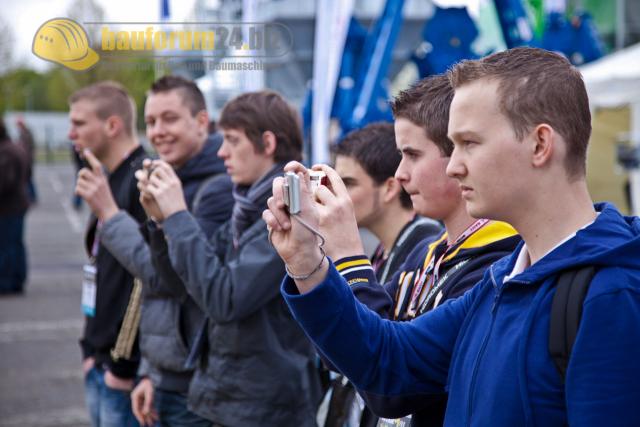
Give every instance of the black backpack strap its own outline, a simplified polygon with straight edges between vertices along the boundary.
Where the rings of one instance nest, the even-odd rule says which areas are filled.
[[[550,316],[549,343],[549,352],[564,382],[571,352],[573,347],[582,315],[583,303],[596,269],[592,266],[584,266],[579,268],[563,271],[558,277],[555,294],[553,298]]]

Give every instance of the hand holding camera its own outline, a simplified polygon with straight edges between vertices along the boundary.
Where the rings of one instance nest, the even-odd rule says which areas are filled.
[[[141,202],[145,207],[145,211],[149,207],[148,215],[158,220],[163,220],[174,214],[187,208],[180,180],[171,166],[167,163],[161,160],[155,160],[149,163],[145,162],[142,170],[137,171],[136,176],[138,180],[138,187],[141,192]],[[152,197],[157,207],[155,207],[149,197]]]
[[[140,192],[139,200],[145,211],[149,219],[157,223],[161,223],[164,219],[162,212],[155,199],[148,189],[149,181],[154,168],[152,159],[145,159],[143,162],[142,169],[136,171],[135,176],[138,181],[137,187]]]
[[[286,172],[283,188],[283,196],[284,202],[287,207],[290,214],[293,215],[299,214],[301,210],[300,201],[300,178],[295,172]],[[316,190],[322,185],[326,186],[327,182],[326,174],[322,171],[309,170],[309,190],[312,196],[314,195]]]
[[[315,194],[316,201],[315,206],[318,218],[319,230],[326,239],[325,250],[330,259],[337,260],[348,256],[363,255],[364,251],[355,217],[353,205],[345,184],[334,169],[326,165],[315,165],[312,172],[320,172],[324,174],[326,184],[319,187]]]
[[[307,281],[313,282],[315,277],[322,277],[327,268],[327,264],[324,252],[321,246],[324,242],[324,238],[319,238],[317,214],[310,186],[310,172],[301,164],[297,162],[291,162],[285,166],[285,176],[274,179],[273,184],[273,196],[268,199],[268,208],[263,213],[263,217],[270,231],[271,242],[285,262],[289,275],[299,283]]]
[[[272,242],[291,271],[298,272],[308,272],[322,265],[324,252],[333,259],[339,259],[348,256],[360,255],[364,253],[355,217],[353,206],[345,185],[335,170],[325,165],[316,165],[312,170],[308,170],[298,162],[291,162],[285,168],[286,176],[274,179],[273,194],[268,203],[269,209],[262,214],[272,234]],[[318,250],[318,239],[314,238],[311,231],[296,219],[301,219],[321,235],[325,241],[322,250]],[[304,281],[296,280],[302,293],[313,288],[314,283],[306,283],[306,288]],[[316,279],[321,275],[317,272]]]

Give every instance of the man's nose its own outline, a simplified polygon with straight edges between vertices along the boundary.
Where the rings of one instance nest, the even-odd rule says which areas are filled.
[[[464,175],[466,170],[462,161],[461,160],[460,156],[455,148],[454,149],[449,159],[446,169],[446,173],[448,177],[455,178],[459,178]]]
[[[409,175],[406,170],[403,164],[402,159],[396,170],[394,174],[394,177],[402,184],[403,182],[407,182],[409,179]]]
[[[225,150],[224,143],[219,149],[217,152],[217,156],[222,159],[226,158],[228,155],[227,151]]]

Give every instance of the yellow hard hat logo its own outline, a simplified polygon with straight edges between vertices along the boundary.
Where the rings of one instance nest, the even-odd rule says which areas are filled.
[[[66,18],[56,18],[48,21],[41,25],[35,34],[32,46],[32,50],[35,55],[45,60],[57,63],[71,69],[79,71],[88,69],[95,65],[99,59],[98,54],[90,48],[88,38],[84,28],[74,21]]]

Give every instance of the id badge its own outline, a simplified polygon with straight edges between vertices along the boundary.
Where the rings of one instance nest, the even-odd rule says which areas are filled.
[[[96,297],[96,293],[97,289],[96,284],[96,266],[91,264],[86,264],[83,268],[82,295],[81,304],[83,313],[90,317],[95,317]]]
[[[377,427],[410,427],[411,423],[411,415],[406,416],[400,419],[390,419],[380,418],[378,422]]]

